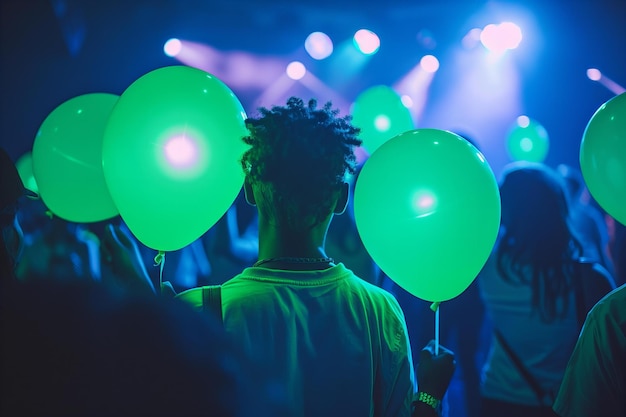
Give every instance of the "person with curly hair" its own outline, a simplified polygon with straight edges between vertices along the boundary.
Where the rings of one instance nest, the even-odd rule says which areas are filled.
[[[274,394],[285,404],[293,416],[403,416],[416,415],[437,415],[436,408],[447,388],[454,370],[453,353],[442,347],[436,356],[430,344],[421,353],[417,373],[420,393],[413,404],[416,383],[405,319],[402,310],[392,294],[361,279],[325,252],[325,239],[332,217],[343,212],[348,201],[349,191],[345,173],[355,173],[354,148],[360,145],[359,129],[351,124],[350,116],[340,117],[329,103],[319,109],[315,100],[304,103],[301,99],[291,97],[286,105],[260,109],[260,117],[247,119],[249,134],[243,140],[250,146],[241,159],[245,175],[244,191],[248,202],[256,206],[258,212],[259,260],[236,276],[221,285],[221,313],[226,332],[255,362],[267,365],[269,378],[275,385]],[[200,309],[206,301],[200,286],[183,292],[177,296]]]

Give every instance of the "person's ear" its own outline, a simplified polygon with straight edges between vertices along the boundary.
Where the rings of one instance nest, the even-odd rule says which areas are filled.
[[[250,206],[255,206],[256,202],[252,188],[250,184],[247,179],[245,179],[244,184],[244,192],[245,198],[248,204],[252,205]]]
[[[348,183],[343,183],[342,186],[339,197],[335,206],[334,213],[339,215],[344,213],[347,207],[349,198],[350,187]]]

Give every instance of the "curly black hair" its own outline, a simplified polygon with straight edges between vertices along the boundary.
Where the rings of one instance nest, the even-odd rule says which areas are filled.
[[[319,110],[315,99],[310,100],[306,107],[302,99],[291,96],[285,106],[274,106],[270,109],[263,107],[259,109],[260,117],[245,120],[250,135],[243,138],[244,142],[251,146],[243,155],[241,161],[248,182],[260,189],[268,205],[258,208],[275,221],[295,229],[314,226],[325,219],[331,213],[347,171],[354,175],[356,163],[354,148],[361,145],[362,141],[358,137],[360,129],[352,125],[350,115],[339,117],[339,110],[333,109],[330,101]]]

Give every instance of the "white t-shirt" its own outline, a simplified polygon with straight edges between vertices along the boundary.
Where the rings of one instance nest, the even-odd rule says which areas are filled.
[[[305,416],[409,416],[415,384],[410,348],[404,315],[397,301],[390,293],[359,278],[341,263],[331,268],[317,271],[287,271],[256,267],[248,268],[222,285],[222,307],[225,329],[235,343],[254,361],[268,366],[275,381],[276,395],[281,396],[294,417]],[[201,308],[201,288],[185,291],[179,297]]]
[[[573,290],[570,296],[568,311],[565,318],[549,323],[542,321],[538,312],[533,312],[531,299],[532,293],[529,286],[511,284],[504,281],[496,267],[496,258],[495,254],[490,257],[478,278],[479,288],[494,328],[499,330],[503,337],[544,391],[556,396],[567,362],[576,342],[579,332],[579,326],[575,308],[576,304]],[[543,404],[539,404],[536,394],[517,369],[513,362],[494,336],[491,343],[491,349],[483,369],[481,392],[484,397],[517,404],[533,406],[542,405],[551,405],[551,401],[546,398]]]

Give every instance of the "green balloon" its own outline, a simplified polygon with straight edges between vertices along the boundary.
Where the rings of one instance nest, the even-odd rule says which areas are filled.
[[[433,129],[418,129],[396,136],[378,148],[365,163],[357,179],[354,198],[354,209],[357,228],[367,251],[382,270],[401,287],[418,298],[433,302],[442,302],[458,296],[471,284],[487,260],[497,237],[500,221],[500,200],[497,182],[489,165],[481,153],[465,139],[448,131]]]
[[[248,132],[245,126],[246,114],[239,100],[223,82],[202,70],[184,66],[170,66],[151,71],[135,81],[122,94],[110,117],[103,142],[103,165],[106,182],[122,218],[136,238],[146,246],[159,251],[177,250],[193,242],[214,225],[233,203],[243,184],[244,175],[239,161],[246,147],[242,139]]]
[[[20,177],[23,183],[25,188],[37,194],[39,193],[37,184],[34,176],[33,169],[33,165],[32,152],[29,151],[25,153],[17,160],[15,164],[18,171]]]
[[[592,196],[605,211],[619,222],[626,225],[626,93],[622,93],[603,104],[592,116],[585,129],[580,149],[580,164],[584,180]]]
[[[109,193],[105,180],[102,167],[102,144],[104,132],[109,116],[120,96],[104,93],[92,93],[75,97],[66,101],[57,107],[46,117],[38,131],[33,144],[32,156],[33,171],[41,199],[50,211],[57,216],[69,221],[83,223],[102,221],[118,215],[117,209]]]
[[[549,137],[545,128],[535,120],[524,118],[521,124],[519,120],[509,131],[507,143],[507,148],[509,155],[513,161],[542,162],[545,160],[549,149]]]
[[[414,124],[408,108],[403,104],[399,95],[390,87],[383,85],[379,85],[369,88],[358,95],[351,109],[352,123],[361,129],[360,138],[363,142],[363,147],[371,154],[381,145],[393,137],[404,132],[414,129]]]

